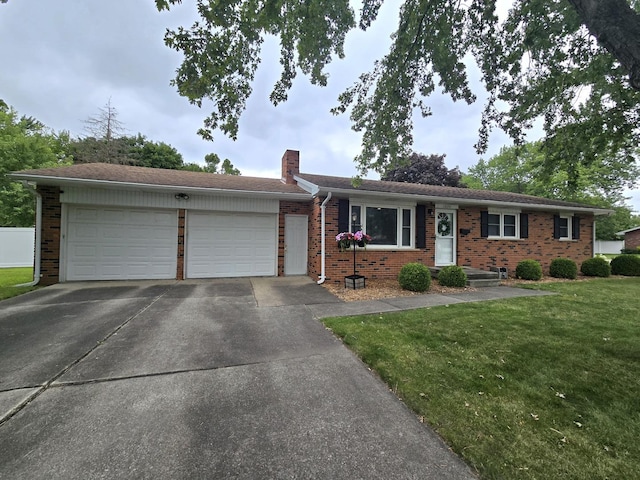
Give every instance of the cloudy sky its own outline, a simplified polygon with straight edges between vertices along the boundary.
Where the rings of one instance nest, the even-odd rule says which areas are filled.
[[[185,161],[202,163],[205,155],[211,152],[230,159],[243,175],[280,177],[280,157],[287,148],[301,151],[301,170],[311,173],[344,176],[356,175],[353,159],[360,149],[360,136],[351,130],[348,115],[333,116],[329,111],[342,91],[353,83],[359,74],[370,69],[374,60],[386,54],[397,19],[397,2],[385,2],[378,21],[367,33],[354,31],[347,37],[346,59],[335,61],[328,69],[330,75],[328,88],[314,87],[304,76],[299,75],[286,103],[274,108],[267,97],[279,75],[278,46],[276,41],[267,41],[263,49],[263,60],[235,142],[218,133],[213,143],[202,140],[196,133],[208,111],[189,104],[169,83],[182,58],[163,44],[165,29],[191,25],[197,17],[193,1],[186,0],[168,12],[157,12],[154,0],[10,0],[0,6],[0,96],[21,114],[34,117],[55,130],[67,130],[77,136],[85,134],[85,119],[95,116],[110,98],[128,135],[141,133],[151,140],[169,143],[182,154]],[[474,150],[482,105],[482,98],[472,106],[453,102],[446,96],[438,95],[428,99],[434,116],[416,119],[414,150],[423,153],[445,153],[447,165],[465,171],[480,159]],[[491,137],[487,159],[510,141],[506,136],[498,132]],[[632,203],[636,211],[640,211],[640,191],[634,191]],[[533,132],[530,139],[540,136]]]

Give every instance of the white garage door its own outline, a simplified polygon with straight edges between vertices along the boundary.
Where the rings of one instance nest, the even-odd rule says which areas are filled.
[[[277,214],[257,214],[206,212],[195,212],[189,211],[187,219],[186,277],[191,278],[236,277],[245,276],[274,276],[276,272],[277,223]]]
[[[66,265],[66,280],[114,280],[137,279],[176,279],[177,237],[177,212],[173,210],[134,209],[115,207],[92,207],[71,205],[68,210],[67,222]]]

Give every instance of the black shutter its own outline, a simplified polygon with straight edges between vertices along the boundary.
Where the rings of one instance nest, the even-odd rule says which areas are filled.
[[[576,216],[572,217],[572,239],[577,240],[580,238],[580,217]]]
[[[338,229],[339,233],[346,232],[350,232],[350,223],[349,200],[347,199],[338,199]]]
[[[418,204],[416,207],[416,233],[415,244],[416,248],[421,249],[426,248],[426,206],[423,204]]]
[[[483,238],[487,238],[488,236],[488,231],[489,215],[488,211],[482,211],[480,220],[481,222],[481,237]]]
[[[560,237],[560,216],[558,215],[554,215],[553,220],[553,238],[555,239],[559,239]]]
[[[528,214],[522,213],[520,215],[520,238],[528,238]]]

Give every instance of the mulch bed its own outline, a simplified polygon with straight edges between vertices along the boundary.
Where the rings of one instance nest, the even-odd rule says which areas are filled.
[[[401,289],[397,280],[393,279],[366,279],[366,288],[357,290],[347,289],[341,284],[339,285],[327,283],[322,284],[329,291],[344,301],[348,302],[384,299],[382,298],[403,297],[439,293],[449,293],[469,291],[474,291],[477,289],[471,287],[457,288],[446,287],[440,286],[436,280],[432,280],[431,286],[428,291],[423,293],[413,292]]]
[[[444,287],[439,285],[437,280],[433,279],[429,290],[423,293],[413,292],[401,289],[396,279],[366,279],[366,288],[354,290],[344,288],[344,284],[338,284],[324,283],[323,286],[342,300],[346,302],[374,300],[388,298],[430,294],[442,294],[464,292],[476,291],[476,288],[468,287],[460,288]],[[511,278],[501,281],[501,285],[506,286],[514,286],[518,284],[552,283],[563,282],[589,281],[596,277],[588,277],[580,275],[576,280],[556,278],[548,276],[543,277],[541,280],[533,281]]]

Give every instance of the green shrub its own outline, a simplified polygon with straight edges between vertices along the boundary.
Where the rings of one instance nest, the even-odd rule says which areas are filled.
[[[552,277],[558,278],[577,279],[577,267],[576,262],[570,259],[564,258],[557,258],[552,260],[550,266],[550,270],[549,272]]]
[[[402,267],[398,276],[398,281],[402,289],[418,292],[423,292],[429,289],[431,284],[431,274],[429,270],[425,265],[418,263],[407,263]]]
[[[528,280],[540,280],[542,277],[542,269],[540,264],[538,261],[530,259],[520,261],[518,264],[517,263],[515,274],[517,278]]]
[[[612,259],[611,264],[611,273],[616,275],[635,276],[640,276],[640,258],[636,255],[626,254],[622,254]]]
[[[438,280],[439,284],[443,286],[454,287],[465,287],[467,283],[467,276],[463,268],[459,266],[454,265],[450,265],[442,268],[438,274]]]
[[[611,267],[609,263],[605,258],[601,257],[594,257],[584,261],[581,265],[580,269],[583,274],[587,276],[604,277],[609,277],[611,273]]]

